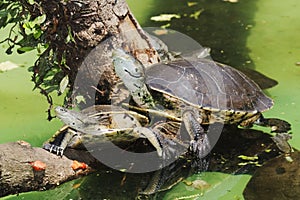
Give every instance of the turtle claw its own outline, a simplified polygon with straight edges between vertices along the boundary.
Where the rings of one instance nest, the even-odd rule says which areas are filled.
[[[50,152],[51,153],[55,154],[59,156],[63,156],[64,150],[64,148],[53,144],[47,143],[43,145],[43,149],[44,149]]]
[[[208,138],[207,134],[202,134],[198,139],[192,140],[190,142],[190,151],[191,151],[199,158],[203,158],[210,153],[211,149],[212,149]]]

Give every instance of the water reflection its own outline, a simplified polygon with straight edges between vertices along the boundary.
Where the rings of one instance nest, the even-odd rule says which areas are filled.
[[[264,162],[279,155],[279,151],[269,135],[263,132],[250,129],[240,129],[234,126],[226,126],[218,142],[212,152],[207,158],[200,160],[190,159],[189,155],[185,156],[161,170],[149,173],[138,174],[128,173],[124,173],[107,168],[100,163],[97,163],[88,156],[83,156],[84,152],[79,152],[77,158],[75,150],[69,149],[65,152],[67,156],[72,156],[71,159],[75,159],[86,162],[98,169],[98,171],[76,182],[81,185],[77,194],[79,198],[86,199],[145,199],[143,198],[161,199],[166,195],[169,189],[181,182],[191,175],[196,173],[200,174],[204,172],[219,172],[236,175],[241,174],[251,174]],[[208,135],[212,135],[214,130],[212,127]],[[249,157],[257,157],[257,160],[250,160]],[[186,191],[184,195],[190,195],[189,191]],[[239,155],[247,155],[247,158],[242,157]],[[218,129],[217,124],[214,124],[215,128]]]

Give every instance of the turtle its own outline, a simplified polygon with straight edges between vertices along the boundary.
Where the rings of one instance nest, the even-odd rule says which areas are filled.
[[[144,138],[148,140],[156,150],[159,157],[165,158],[170,157],[170,151],[175,151],[171,149],[175,144],[180,145],[186,149],[188,145],[179,139],[176,139],[176,133],[179,126],[178,122],[158,122],[150,127],[145,128],[149,122],[147,117],[132,111],[126,110],[117,106],[109,105],[94,105],[80,111],[71,110],[58,106],[54,109],[58,118],[66,124],[52,136],[52,138],[44,143],[43,148],[58,155],[62,156],[65,148],[68,147],[78,149],[82,148],[83,143],[88,146],[98,145],[110,141],[117,143],[130,143],[140,138]],[[175,152],[172,156],[181,156]],[[168,150],[162,150],[163,148]]]
[[[235,124],[244,127],[250,127],[254,124],[262,126],[269,126],[273,128],[272,132],[285,132],[290,130],[290,124],[282,120],[280,126],[277,125],[278,120],[268,119],[263,117],[262,112],[269,110],[274,105],[273,100],[264,94],[257,84],[241,72],[227,65],[215,62],[204,58],[190,57],[186,59],[183,58],[168,62],[164,62],[152,65],[146,68],[130,54],[122,49],[117,49],[113,51],[112,58],[116,73],[121,79],[130,92],[133,100],[137,106],[137,110],[144,110],[149,113],[161,113],[162,116],[170,115],[181,120],[190,137],[190,150],[196,154],[199,158],[205,157],[210,151],[212,147],[203,126],[218,122],[224,124]]]

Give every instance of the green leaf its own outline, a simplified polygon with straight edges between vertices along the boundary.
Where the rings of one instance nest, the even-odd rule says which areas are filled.
[[[72,34],[71,28],[72,27],[68,26],[68,34],[66,38],[66,43],[69,43],[71,41],[75,43],[75,40]]]
[[[36,39],[40,38],[41,34],[42,36],[42,32],[39,28],[38,30],[35,30],[33,34],[34,38]]]
[[[6,24],[7,20],[7,17],[6,16],[4,17],[0,17],[0,28],[3,28],[7,26],[7,22]]]
[[[30,5],[32,5],[36,2],[34,0],[27,0]]]
[[[39,25],[45,22],[46,18],[46,14],[44,14],[42,15],[37,17],[33,20],[33,24],[35,25]]]
[[[34,49],[34,47],[24,46],[25,47],[21,47],[17,49],[17,52],[20,53],[28,52]]]
[[[81,95],[77,96],[75,98],[77,104],[80,104],[82,101],[82,103],[86,103],[85,98]]]
[[[69,78],[67,75],[61,80],[60,85],[59,92],[62,93],[64,92],[67,87],[69,83]]]
[[[28,35],[30,35],[32,32],[32,28],[30,23],[29,22],[25,22],[23,25],[24,31],[25,29],[25,34]]]
[[[1,17],[6,17],[8,15],[8,11],[6,10],[0,10],[0,17],[3,18]]]
[[[29,66],[27,70],[30,72],[34,72],[34,66],[30,66],[30,68]]]

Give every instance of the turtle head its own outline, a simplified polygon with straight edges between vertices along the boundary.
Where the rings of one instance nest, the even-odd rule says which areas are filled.
[[[88,118],[89,117],[78,112],[74,111],[58,106],[55,109],[56,116],[67,125],[71,127],[72,128],[79,130],[86,126],[85,121],[84,123],[84,118]]]
[[[136,92],[139,89],[145,85],[145,81],[144,70],[143,65],[132,56],[123,51],[124,50],[116,49],[118,50],[114,50],[112,55],[114,68],[116,73],[120,78],[131,93],[131,94]]]
[[[113,51],[112,56],[113,63],[115,70],[116,74],[120,77],[124,84],[131,94],[134,100],[137,104],[141,106],[146,105],[152,107],[153,107],[153,100],[147,88],[145,81],[145,77],[144,66],[137,60],[132,56],[128,54],[124,51],[120,49],[117,49]]]
[[[129,82],[133,82],[141,80],[144,81],[144,69],[143,65],[132,56],[128,54],[124,51],[120,49],[117,49],[113,51],[112,55],[113,63],[115,70],[116,74],[124,81],[125,85]]]

